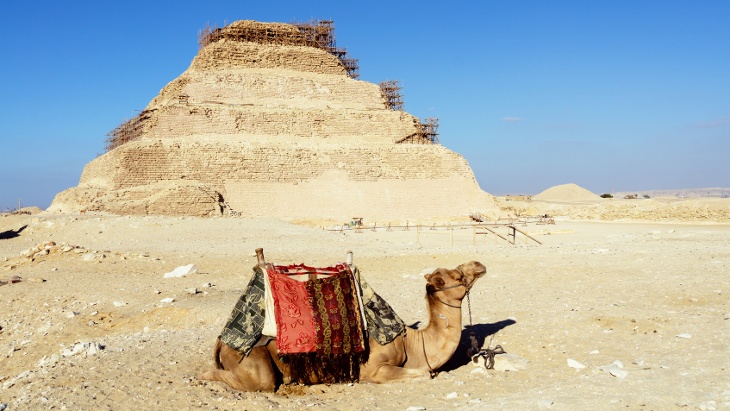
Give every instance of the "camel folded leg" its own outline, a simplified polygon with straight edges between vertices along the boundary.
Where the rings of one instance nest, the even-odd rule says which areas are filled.
[[[234,389],[244,391],[268,391],[270,392],[275,390],[276,379],[273,367],[269,353],[265,347],[258,347],[253,349],[250,354],[241,360],[241,355],[235,350],[226,345],[219,342],[220,346],[216,346],[217,362],[222,368],[207,371],[200,375],[198,379],[224,382]]]

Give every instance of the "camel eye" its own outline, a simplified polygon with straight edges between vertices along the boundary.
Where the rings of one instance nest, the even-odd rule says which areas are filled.
[[[445,283],[442,278],[436,278],[434,281],[434,285],[438,288],[440,288],[444,287]]]

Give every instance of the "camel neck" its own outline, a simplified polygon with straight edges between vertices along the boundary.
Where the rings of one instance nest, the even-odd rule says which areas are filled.
[[[429,313],[429,323],[424,329],[409,331],[407,336],[409,340],[408,349],[409,358],[408,362],[415,366],[429,366],[432,370],[436,370],[448,361],[456,350],[460,341],[462,322],[461,301],[448,299],[441,296],[426,295]]]

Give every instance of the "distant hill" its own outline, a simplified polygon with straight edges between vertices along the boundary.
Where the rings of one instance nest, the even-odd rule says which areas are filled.
[[[616,192],[614,195],[615,198],[624,198],[626,195],[635,194],[640,198],[646,195],[650,197],[666,197],[689,198],[707,197],[722,198],[730,198],[730,188],[694,188],[690,189],[655,190],[653,190],[622,192]]]
[[[586,189],[572,183],[570,183],[551,187],[533,197],[532,200],[543,201],[564,201],[568,202],[577,201],[589,201],[600,200],[600,197]]]

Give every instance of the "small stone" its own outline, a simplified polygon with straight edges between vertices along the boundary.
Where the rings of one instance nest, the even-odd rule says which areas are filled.
[[[42,283],[46,281],[45,279],[37,277],[33,277],[28,279],[28,282],[35,283]]]
[[[61,248],[62,253],[63,252],[68,252],[73,250],[74,248],[74,247],[67,245]]]
[[[689,339],[692,338],[692,335],[688,333],[684,333],[676,335],[676,337],[685,339]]]
[[[192,287],[194,288],[189,288],[185,289],[186,293],[193,295],[194,295],[200,292],[196,289],[198,288]]]
[[[169,298],[165,298],[159,301],[162,303],[171,303],[175,301],[175,299],[171,297],[167,297]]]
[[[66,317],[67,318],[73,318],[79,314],[79,312],[71,311],[73,312],[69,312],[65,315]]]
[[[425,407],[417,406],[411,406],[407,408],[406,411],[422,411],[427,409]]]
[[[77,254],[82,254],[87,252],[87,250],[82,248],[76,248],[72,251]]]
[[[454,392],[452,392],[447,394],[443,397],[446,399],[454,399],[458,397],[458,393]]]
[[[208,282],[209,283],[204,283],[200,286],[203,288],[210,288],[214,286],[212,283]]]
[[[590,355],[594,355],[599,354],[599,350],[591,350],[593,351],[589,352]]]
[[[113,305],[117,307],[121,307],[127,305],[127,303],[122,301],[115,301],[114,300]]]
[[[93,261],[96,257],[96,255],[92,253],[88,253],[83,255],[82,260],[88,262]]]
[[[579,362],[573,359],[569,358],[567,360],[567,365],[572,368],[577,369],[582,369],[586,368],[586,366]]]

